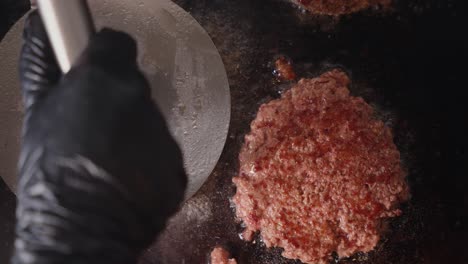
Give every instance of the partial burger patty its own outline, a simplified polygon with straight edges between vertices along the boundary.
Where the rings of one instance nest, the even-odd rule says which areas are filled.
[[[347,14],[359,11],[368,8],[372,6],[389,6],[392,0],[292,0],[306,9],[315,14],[334,15],[338,15]]]
[[[333,251],[341,257],[347,257],[358,251],[371,251],[379,241],[382,219],[401,215],[398,205],[408,197],[408,189],[405,179],[406,174],[400,163],[400,154],[393,142],[391,130],[374,117],[373,110],[362,98],[350,96],[348,87],[350,81],[346,74],[338,70],[333,70],[313,79],[302,79],[279,99],[262,105],[259,110],[239,155],[240,164],[239,175],[232,179],[238,189],[233,199],[236,206],[236,216],[245,223],[244,239],[251,240],[255,231],[259,231],[267,247],[284,247],[283,257],[299,260],[306,263],[327,263]]]
[[[230,257],[230,253],[223,248],[221,247],[218,247],[214,248],[210,255],[210,264],[237,264],[237,262],[235,259],[231,258]]]

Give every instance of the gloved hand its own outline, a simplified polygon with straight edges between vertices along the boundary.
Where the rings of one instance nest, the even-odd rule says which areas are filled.
[[[65,76],[60,73],[41,21],[37,13],[32,13],[25,24],[24,43],[20,60],[20,74],[26,115],[24,122],[19,169],[16,239],[13,263],[113,263],[135,263],[138,255],[155,237],[163,228],[168,217],[175,212],[183,198],[186,182],[180,150],[170,135],[163,118],[150,98],[150,90],[136,63],[136,45],[132,38],[125,34],[105,29],[95,35],[75,67]]]

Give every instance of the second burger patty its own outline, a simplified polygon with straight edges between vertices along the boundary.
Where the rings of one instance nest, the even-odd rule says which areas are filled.
[[[391,4],[391,0],[293,0],[294,2],[303,7],[309,11],[314,14],[331,15],[340,15],[353,13],[362,10],[369,8],[373,6],[380,6],[387,7]]]
[[[306,263],[328,263],[333,251],[341,257],[347,257],[359,251],[367,252],[373,249],[379,241],[381,231],[379,227],[383,219],[400,215],[398,204],[408,198],[408,189],[405,179],[406,174],[400,163],[400,154],[394,143],[390,129],[381,121],[374,118],[373,110],[362,98],[350,96],[348,87],[350,80],[346,74],[338,70],[333,70],[313,79],[303,79],[279,99],[262,105],[259,110],[239,155],[240,165],[239,175],[232,180],[238,188],[233,200],[236,206],[236,215],[246,226],[243,238],[251,240],[255,231],[259,231],[267,247],[284,247],[283,257],[299,260]]]

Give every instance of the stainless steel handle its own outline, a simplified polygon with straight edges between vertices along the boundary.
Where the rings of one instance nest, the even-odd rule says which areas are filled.
[[[94,32],[94,27],[89,9],[86,0],[37,0],[37,6],[44,24],[50,41],[55,53],[58,62],[62,72],[67,73],[77,60],[86,47],[91,36]]]

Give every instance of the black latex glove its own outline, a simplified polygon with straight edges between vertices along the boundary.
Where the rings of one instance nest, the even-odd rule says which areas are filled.
[[[186,182],[180,150],[170,135],[163,119],[150,98],[150,90],[146,81],[136,65],[136,43],[128,35],[110,30],[103,30],[95,35],[76,66],[67,75],[61,75],[38,14],[34,12],[26,22],[24,37],[25,41],[20,60],[20,74],[26,114],[24,124],[19,173],[17,219],[15,251],[12,263],[113,263],[135,263],[138,255],[164,226],[166,219],[174,213],[183,198]]]

